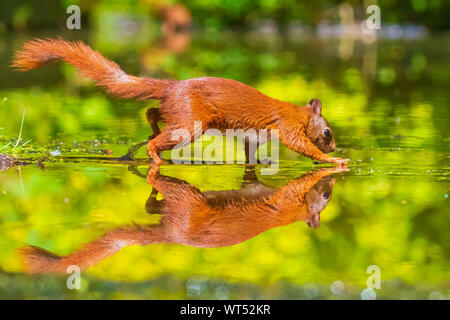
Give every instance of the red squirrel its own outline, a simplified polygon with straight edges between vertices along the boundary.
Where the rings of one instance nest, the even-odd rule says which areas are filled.
[[[94,80],[98,86],[105,88],[108,93],[122,98],[147,99],[157,99],[161,101],[160,109],[148,109],[147,118],[154,131],[147,145],[147,155],[158,165],[162,164],[161,152],[179,146],[179,142],[172,139],[173,133],[178,129],[189,130],[191,137],[191,142],[200,137],[209,128],[226,129],[265,129],[269,131],[277,128],[280,141],[291,149],[309,158],[324,162],[347,164],[349,160],[325,155],[335,150],[335,142],[331,128],[322,114],[322,105],[319,99],[312,99],[305,108],[271,98],[251,87],[235,80],[210,77],[205,77],[178,81],[135,76],[127,74],[115,63],[109,60],[80,41],[70,42],[59,38],[57,39],[36,39],[26,42],[15,55],[12,66],[20,70],[25,71],[39,67],[55,61],[62,60],[75,66],[86,76]],[[194,132],[194,121],[201,121],[201,132]],[[167,125],[160,131],[156,123],[161,120]]]
[[[311,228],[318,228],[320,224],[320,214],[330,201],[334,184],[332,174],[345,171],[341,168],[327,168],[307,173],[278,189],[272,188],[258,181],[253,166],[246,166],[245,181],[239,190],[208,191],[204,192],[182,180],[159,174],[159,167],[152,165],[147,174],[147,182],[153,187],[152,194],[157,189],[165,198],[158,201],[151,195],[146,204],[146,210],[150,213],[158,213],[162,215],[159,223],[154,225],[139,225],[117,228],[86,244],[81,248],[66,256],[61,257],[36,246],[27,246],[19,249],[24,259],[26,273],[65,273],[68,266],[75,265],[85,270],[121,250],[124,246],[166,243],[180,244],[194,247],[211,248],[230,246],[246,241],[267,230],[300,221],[305,221]]]

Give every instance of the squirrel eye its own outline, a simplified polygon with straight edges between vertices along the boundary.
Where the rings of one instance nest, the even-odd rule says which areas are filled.
[[[323,132],[324,132],[324,135],[328,137],[331,136],[331,131],[327,128],[325,128]]]
[[[328,200],[330,196],[328,192],[325,192],[322,197],[324,200]]]

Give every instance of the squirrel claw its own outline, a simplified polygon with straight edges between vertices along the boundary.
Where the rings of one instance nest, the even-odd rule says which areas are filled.
[[[341,166],[346,166],[350,160],[350,159],[337,158],[335,157],[336,158],[331,158],[329,162],[335,163],[340,165]]]

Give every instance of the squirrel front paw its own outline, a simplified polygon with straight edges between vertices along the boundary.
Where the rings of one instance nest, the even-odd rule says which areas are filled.
[[[333,157],[329,159],[328,158],[327,162],[334,163],[338,164],[342,166],[347,165],[350,160],[351,159],[346,159],[335,157]]]

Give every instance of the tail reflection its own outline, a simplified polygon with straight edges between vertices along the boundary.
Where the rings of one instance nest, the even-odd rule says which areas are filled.
[[[125,246],[136,245],[146,245],[158,243],[174,243],[197,247],[211,248],[234,245],[250,239],[267,230],[283,225],[287,225],[299,220],[305,221],[311,228],[318,228],[320,224],[320,213],[330,201],[334,180],[331,175],[337,172],[342,172],[343,168],[327,168],[305,174],[278,189],[274,189],[258,181],[253,168],[247,167],[245,175],[245,181],[240,190],[216,191],[201,192],[198,188],[176,178],[161,175],[158,168],[152,166],[147,173],[147,182],[154,187],[146,206],[147,212],[163,214],[159,224],[148,226],[134,226],[118,228],[85,245],[80,249],[66,256],[57,256],[39,247],[29,246],[19,249],[24,258],[26,273],[65,273],[68,266],[75,265],[85,270],[117,252]],[[157,202],[155,195],[157,189],[165,198]]]

